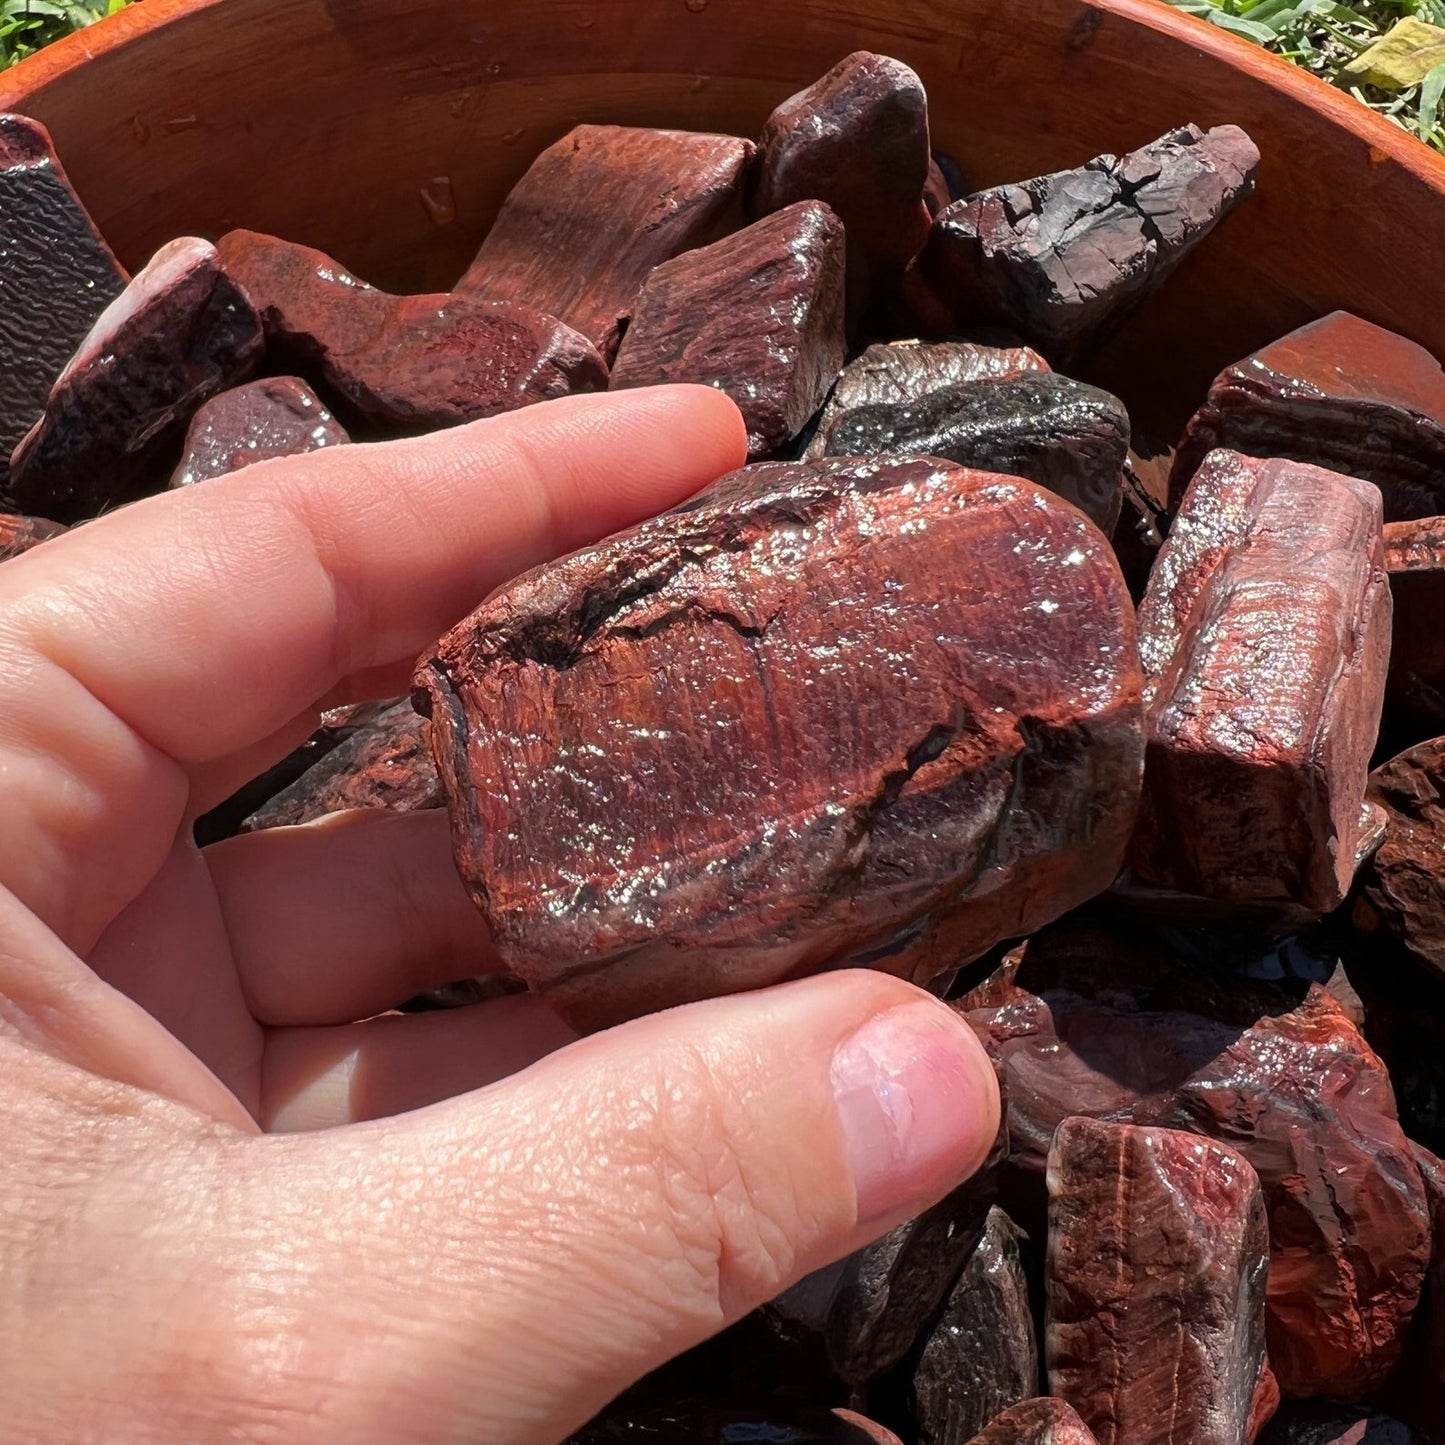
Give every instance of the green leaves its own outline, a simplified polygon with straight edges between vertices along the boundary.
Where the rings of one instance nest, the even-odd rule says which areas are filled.
[[[86,27],[105,15],[116,13],[133,0],[0,0],[0,68],[5,68],[57,39]]]

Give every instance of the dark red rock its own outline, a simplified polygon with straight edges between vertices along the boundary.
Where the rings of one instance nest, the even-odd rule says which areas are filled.
[[[1107,392],[1055,373],[1034,371],[1011,378],[943,387],[901,402],[878,402],[846,408],[831,406],[810,445],[809,456],[930,455],[986,471],[1027,478],[1073,504],[1107,533],[1118,519],[1130,431],[1129,418],[1121,402]]]
[[[1158,885],[1230,903],[1288,902],[1319,913],[1337,908],[1350,888],[1356,864],[1369,759],[1378,731],[1389,652],[1391,605],[1385,574],[1378,491],[1372,485],[1303,464],[1214,452],[1199,470],[1160,554],[1138,616],[1149,744],[1144,803],[1129,860],[1136,875]]]
[[[1235,126],[1220,126],[1206,132],[1186,125],[1125,156],[1101,155],[1080,168],[974,193],[937,216],[913,277],[910,295],[921,322],[936,334],[979,324],[1011,327],[1059,367],[1081,356],[1105,339],[1251,189],[1259,154],[1250,138]]]
[[[777,1398],[751,1405],[700,1399],[610,1409],[568,1440],[565,1445],[902,1445],[894,1433],[850,1410],[829,1410],[796,1400]]]
[[[508,964],[582,1028],[851,961],[926,979],[1054,917],[1112,882],[1132,820],[1140,759],[1132,609],[1106,543],[1080,514],[1033,485],[921,458],[747,467],[674,512],[517,580],[457,627],[417,669],[417,703],[434,719],[433,746],[449,797],[458,865]]]
[[[686,251],[718,239],[740,221],[742,180],[756,150],[752,143],[735,137],[615,126],[580,125],[541,154],[508,197],[472,265],[455,288],[462,295],[523,303],[556,317],[586,336],[609,362],[616,353],[620,326],[653,268]]]
[[[256,381],[220,394],[197,410],[187,434],[182,460],[170,482],[174,488],[234,472],[267,459],[304,454],[350,441],[350,437],[304,382],[295,377],[274,377]]]
[[[0,562],[15,557],[43,542],[63,533],[67,530],[63,525],[39,518],[0,513]]]
[[[849,243],[875,275],[897,275],[917,255],[929,233],[931,215],[924,199],[931,168],[927,98],[919,76],[899,61],[861,50],[847,57],[819,81],[783,102],[770,116],[761,134],[753,206],[761,216],[807,199],[826,202],[846,226]]]
[[[971,1441],[968,1445],[1099,1445],[1094,1436],[1069,1404],[1056,1398],[1038,1398],[1021,1403],[1002,1413]]]
[[[1046,1360],[1051,1391],[1073,1405],[1101,1445],[1245,1445],[1272,1414],[1280,1397],[1265,1356],[1265,1292],[1269,1239],[1264,1200],[1256,1172],[1239,1153],[1193,1134],[1071,1117],[1060,1124],[1048,1155],[1050,1227],[1047,1269]]]
[[[241,830],[251,832],[308,822],[331,813],[356,808],[379,808],[402,812],[441,807],[445,803],[429,749],[427,724],[404,698],[349,734],[295,781],[246,818]]]
[[[258,318],[213,245],[195,238],[182,238],[164,247],[104,312],[53,386],[42,417],[16,448],[11,463],[11,488],[23,509],[69,524],[162,487],[191,416],[202,402],[245,377],[262,355],[262,337]]]
[[[1014,977],[992,981],[987,1004],[968,1015],[1005,1071],[1008,1126],[1014,1166],[1040,1173],[1056,1127],[1070,1115],[1188,1131],[1217,1140],[1249,1161],[1260,1178],[1271,1223],[1267,1327],[1270,1362],[1286,1395],[1363,1395],[1382,1383],[1401,1353],[1429,1258],[1429,1222],[1420,1175],[1400,1128],[1386,1067],[1330,995],[1316,984],[1301,994],[1237,978],[1215,979],[1199,962],[1183,960],[1140,928],[1116,929],[1083,915],[1033,937],[1020,952]]]
[[[1341,310],[1297,330],[1221,372],[1182,439],[1172,473],[1172,494],[1177,501],[1208,451],[1221,446],[1256,456],[1283,457],[1315,464],[1376,483],[1382,491],[1386,521],[1409,520],[1445,513],[1445,376],[1438,361],[1417,344]]]
[[[1430,1445],[1430,1437],[1423,1436],[1401,1421],[1372,1410],[1323,1402],[1299,1403],[1289,1402],[1261,1438],[1260,1445]]]
[[[386,433],[418,432],[461,424],[545,400],[606,387],[608,370],[594,347],[573,329],[521,302],[484,300],[453,295],[391,296],[358,280],[321,252],[253,232],[235,231],[218,243],[224,259],[262,316],[269,360],[307,377],[349,418]]]
[[[1035,1395],[1039,1382],[1039,1358],[1027,1283],[1019,1251],[1023,1235],[1001,1209],[991,1209],[982,1235],[927,1336],[912,1376],[911,1394],[920,1445],[965,1445],[1001,1411]]]
[[[1141,601],[1158,555],[1166,528],[1168,470],[1174,451],[1156,440],[1135,435],[1124,468],[1121,511],[1111,539],[1132,595]]]
[[[1445,630],[1439,623],[1445,612],[1445,517],[1429,517],[1410,521],[1386,523],[1384,530],[1386,568],[1389,576],[1394,612],[1390,665],[1386,694],[1386,732],[1398,748],[1445,733]]]
[[[842,366],[846,348],[844,332],[845,241],[842,225],[826,205],[806,200],[719,241],[659,265],[644,283],[610,377],[613,390],[681,381],[708,384],[730,395],[739,405],[747,425],[750,459],[761,459],[798,435],[821,405]]]
[[[13,449],[41,416],[53,383],[109,303],[123,291],[127,278],[75,193],[55,153],[48,133],[39,122],[17,115],[0,115],[0,506],[9,495],[8,468]]]

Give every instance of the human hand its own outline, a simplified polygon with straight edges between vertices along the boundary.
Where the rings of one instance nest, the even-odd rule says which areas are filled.
[[[743,460],[743,429],[733,404],[705,388],[671,388],[558,402],[428,438],[269,463],[120,510],[0,567],[0,1110],[6,1161],[0,1172],[0,1440],[556,1441],[641,1374],[934,1201],[978,1166],[998,1126],[997,1086],[980,1046],[947,1008],[881,973],[842,972],[650,1017],[579,1042],[528,997],[438,1014],[376,1016],[423,987],[494,968],[483,927],[452,867],[445,814],[353,814],[195,849],[190,822],[309,734],[323,705],[404,691],[416,653],[513,573],[664,508]]]

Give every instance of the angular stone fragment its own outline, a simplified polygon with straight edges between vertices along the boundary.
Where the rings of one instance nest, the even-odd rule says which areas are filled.
[[[1382,732],[1394,749],[1445,733],[1445,630],[1439,623],[1445,612],[1445,517],[1428,517],[1410,521],[1386,523],[1384,531],[1386,565],[1393,603],[1392,646],[1386,692],[1386,717]]]
[[[1135,600],[1142,600],[1166,530],[1168,472],[1174,451],[1156,440],[1134,435],[1125,465],[1120,515],[1111,540]]]
[[[1260,1445],[1431,1445],[1431,1438],[1420,1434],[1403,1422],[1373,1410],[1324,1402],[1288,1402],[1261,1438]]]
[[[234,231],[218,243],[223,256],[263,319],[269,360],[306,376],[352,418],[386,433],[425,431],[467,422],[569,394],[605,388],[608,369],[594,347],[573,329],[523,303],[448,295],[391,296],[357,280],[322,252],[254,232]]]
[[[458,294],[522,303],[556,317],[588,338],[609,362],[616,353],[620,325],[654,266],[719,238],[740,221],[742,180],[756,150],[752,143],[736,137],[616,126],[580,125],[543,152],[511,192],[469,270],[456,285]]]
[[[903,402],[879,402],[829,410],[810,447],[810,456],[867,456],[882,453],[926,454],[989,471],[1028,478],[1075,505],[1107,534],[1118,519],[1130,433],[1129,418],[1121,402],[1105,391],[1050,372],[1032,372],[1009,379],[949,386]]]
[[[433,717],[433,746],[449,797],[458,865],[508,964],[583,1028],[692,999],[754,987],[852,959],[924,980],[1060,913],[1112,882],[1132,819],[1141,751],[1131,607],[1108,547],[1081,515],[1025,481],[971,472],[927,458],[769,465],[743,469],[677,511],[519,579],[447,635],[416,672],[417,703]]]
[[[190,418],[202,402],[245,377],[261,357],[261,323],[214,246],[198,238],[182,238],[165,246],[105,311],[55,382],[41,418],[15,450],[11,464],[11,488],[24,509],[67,523],[83,520],[162,486]]]
[[[1270,1219],[1268,1338],[1270,1362],[1286,1395],[1362,1395],[1382,1383],[1400,1354],[1420,1293],[1430,1250],[1424,1187],[1399,1124],[1386,1068],[1331,996],[1316,984],[1301,994],[1236,978],[1216,981],[1197,960],[1183,960],[1137,927],[1121,930],[1084,915],[1041,933],[1023,947],[1013,980],[994,983],[987,1005],[968,1014],[1003,1068],[1012,1159],[1022,1169],[1040,1173],[1056,1127],[1070,1115],[1188,1131],[1216,1139],[1249,1161],[1260,1178]]]
[[[1046,1360],[1051,1391],[1071,1403],[1102,1445],[1246,1445],[1278,1405],[1279,1393],[1265,1357],[1265,1290],[1269,1239],[1264,1200],[1256,1172],[1240,1154],[1191,1133],[1074,1118],[1061,1122],[1048,1153],[1050,1228],[1047,1266]]]
[[[9,496],[8,471],[12,451],[41,415],[53,383],[103,311],[124,289],[126,277],[75,193],[56,156],[48,133],[39,122],[17,115],[0,115],[0,505]]]
[[[224,392],[202,406],[191,421],[182,460],[170,482],[173,488],[232,473],[266,459],[304,454],[350,441],[350,437],[304,382],[294,377],[267,378]]]
[[[1217,900],[1244,903],[1282,901],[1323,913],[1337,907],[1351,886],[1369,761],[1378,730],[1389,652],[1391,605],[1385,573],[1378,490],[1366,483],[1300,463],[1255,460],[1222,450],[1206,459],[1185,497],[1138,611],[1149,742],[1144,804],[1129,861],[1136,874],[1150,882]]]
[[[918,262],[911,296],[922,323],[939,335],[966,326],[1001,325],[1013,329],[1057,366],[1065,366],[1103,341],[1251,189],[1260,154],[1248,136],[1234,125],[1204,131],[1190,124],[1122,157],[1101,155],[1080,168],[974,193],[938,215]]]
[[[931,165],[927,97],[918,75],[899,61],[861,50],[847,57],[819,81],[783,102],[771,115],[761,135],[753,207],[762,216],[808,198],[827,203],[846,226],[849,241],[874,275],[897,275],[918,254],[929,234],[930,214],[924,199]]]
[[[1177,502],[1208,452],[1221,446],[1256,456],[1281,457],[1310,463],[1376,483],[1382,491],[1386,521],[1409,520],[1445,513],[1445,376],[1438,361],[1419,345],[1347,312],[1338,311],[1293,332],[1221,372],[1185,432],[1172,470],[1171,493]]]
[[[921,1445],[964,1445],[1001,1411],[1033,1396],[1038,1388],[1039,1357],[1026,1279],[1018,1248],[1023,1235],[1001,1209],[990,1210],[982,1237],[963,1269],[923,1346],[911,1382],[913,1409]]]
[[[902,1445],[895,1433],[849,1410],[828,1410],[798,1400],[775,1398],[750,1406],[729,1401],[697,1399],[631,1407],[613,1407],[569,1439],[564,1445],[674,1445]]]
[[[345,738],[298,779],[245,819],[243,832],[304,823],[337,811],[358,808],[379,808],[403,812],[444,806],[444,799],[428,745],[428,726],[414,711],[408,699],[403,699]]]
[[[67,530],[63,525],[40,518],[0,513],[0,561],[16,557],[42,542],[61,534]]]
[[[1094,1436],[1069,1404],[1056,1398],[1040,1398],[1026,1401],[1003,1412],[967,1445],[1099,1445]]]
[[[826,205],[805,200],[706,247],[686,253],[653,269],[640,294],[612,370],[612,390],[682,381],[716,386],[737,401],[747,425],[750,459],[761,459],[798,435],[822,403],[842,366],[846,347],[844,332],[845,239],[842,226]]]

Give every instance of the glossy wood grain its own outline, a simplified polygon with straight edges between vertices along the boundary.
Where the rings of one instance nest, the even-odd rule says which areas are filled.
[[[0,76],[0,107],[26,111],[49,125],[75,182],[123,259],[134,266],[171,235],[250,225],[323,247],[368,279],[397,290],[445,287],[463,270],[499,201],[536,151],[578,120],[611,121],[755,132],[772,105],[855,48],[882,50],[914,65],[929,87],[936,143],[957,156],[974,185],[1019,178],[1138,144],[1181,122],[1238,122],[1253,134],[1265,155],[1258,190],[1103,357],[1095,373],[1122,393],[1144,425],[1173,426],[1220,366],[1307,318],[1343,305],[1445,354],[1445,161],[1347,98],[1243,41],[1145,0],[706,0],[149,0]]]

